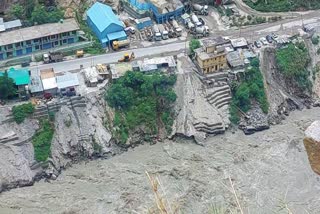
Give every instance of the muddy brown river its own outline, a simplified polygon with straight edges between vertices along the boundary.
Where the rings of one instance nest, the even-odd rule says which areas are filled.
[[[229,179],[231,179],[241,207],[245,213],[258,214],[283,213],[304,214],[320,214],[320,177],[311,170],[303,143],[304,131],[314,120],[320,120],[320,108],[315,108],[308,110],[292,112],[288,118],[279,125],[273,126],[268,130],[248,136],[239,131],[234,133],[230,131],[223,135],[208,138],[203,146],[197,145],[188,140],[169,141],[152,145],[142,145],[123,154],[106,160],[97,160],[75,165],[64,171],[56,181],[47,182],[41,181],[33,186],[15,189],[0,194],[0,213],[8,214],[73,213],[94,214],[133,213],[146,213],[155,206],[154,197],[150,183],[144,171],[157,174],[161,182],[161,186],[169,203],[181,213],[211,213],[212,206],[239,213]]]

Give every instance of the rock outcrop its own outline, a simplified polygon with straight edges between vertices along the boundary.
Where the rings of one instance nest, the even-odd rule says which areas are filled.
[[[304,140],[304,145],[306,149],[311,167],[314,172],[320,175],[320,121],[315,121],[306,129],[305,134],[306,136]]]
[[[78,96],[70,98],[59,99],[37,108],[32,118],[38,119],[29,119],[23,123],[18,125],[14,122],[10,122],[10,118],[3,114],[10,114],[9,108],[1,108],[0,119],[0,191],[20,186],[32,185],[35,180],[41,177],[51,178],[55,179],[60,174],[61,170],[79,161],[104,156],[110,156],[121,151],[118,147],[111,143],[111,135],[108,130],[104,127],[105,117],[105,103],[103,97],[103,90],[90,93],[83,97]],[[55,112],[55,131],[53,140],[51,144],[51,154],[48,163],[44,169],[34,159],[34,149],[32,143],[32,136],[39,127],[38,118],[47,117],[49,112]]]

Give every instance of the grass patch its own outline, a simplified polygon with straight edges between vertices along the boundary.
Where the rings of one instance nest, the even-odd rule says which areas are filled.
[[[27,117],[33,114],[35,108],[34,107],[31,103],[27,103],[19,105],[13,107],[12,110],[14,121],[19,124],[23,122]]]
[[[40,127],[41,127],[32,138],[32,142],[34,147],[35,159],[39,162],[41,162],[46,161],[50,154],[51,142],[53,138],[54,130],[53,124],[51,124],[49,120],[44,120],[40,121]]]

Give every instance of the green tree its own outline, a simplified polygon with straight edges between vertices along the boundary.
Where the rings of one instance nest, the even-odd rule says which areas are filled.
[[[7,72],[5,72],[3,76],[0,76],[0,99],[7,99],[16,95],[17,91],[15,87],[15,85],[13,79],[9,78]]]
[[[25,14],[27,18],[31,18],[32,13],[35,7],[35,0],[25,0]]]
[[[48,12],[44,6],[38,5],[37,5],[32,12],[31,17],[31,21],[34,23],[41,24],[57,22],[61,19],[63,18],[63,11],[56,8],[55,7],[52,11]]]
[[[25,15],[25,11],[24,7],[20,4],[15,4],[10,8],[10,12],[11,16],[15,17],[13,18],[23,19]]]
[[[200,41],[197,39],[191,39],[190,43],[189,44],[189,49],[191,54],[194,55],[194,50],[198,48],[200,48]]]

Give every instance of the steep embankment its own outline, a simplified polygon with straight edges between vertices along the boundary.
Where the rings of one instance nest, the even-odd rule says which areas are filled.
[[[110,156],[121,151],[118,147],[111,143],[111,136],[108,130],[104,127],[106,106],[103,97],[104,92],[102,90],[102,94],[96,93],[91,93],[84,97],[76,97],[54,101],[46,105],[36,108],[33,118],[25,120],[22,124],[18,125],[14,122],[8,121],[6,115],[10,115],[9,107],[1,108],[0,139],[0,191],[20,186],[32,185],[35,180],[43,177],[55,179],[60,174],[61,170],[66,168],[79,161],[102,156]],[[39,129],[39,122],[36,118],[40,119],[46,116],[50,112],[55,112],[54,131],[53,139],[50,148],[49,157],[43,164],[35,162],[35,157],[32,137],[34,136],[36,130]],[[44,154],[42,156],[46,157],[48,155]]]
[[[207,139],[203,146],[186,141],[159,143],[155,145],[142,145],[126,153],[107,160],[98,160],[74,166],[61,174],[57,180],[49,183],[40,182],[31,187],[11,190],[0,194],[0,213],[66,213],[100,214],[109,213],[144,213],[150,208],[155,206],[153,193],[145,171],[159,175],[162,186],[169,201],[180,208],[182,213],[207,213],[211,206],[230,208],[236,213],[234,196],[230,190],[229,175],[234,183],[234,187],[244,212],[267,214],[272,213],[287,213],[287,208],[293,213],[319,213],[318,191],[320,187],[319,176],[312,171],[303,144],[304,130],[315,120],[320,120],[319,109],[306,110],[293,112],[281,125],[273,126],[268,130],[246,137],[242,132],[228,133]]]

